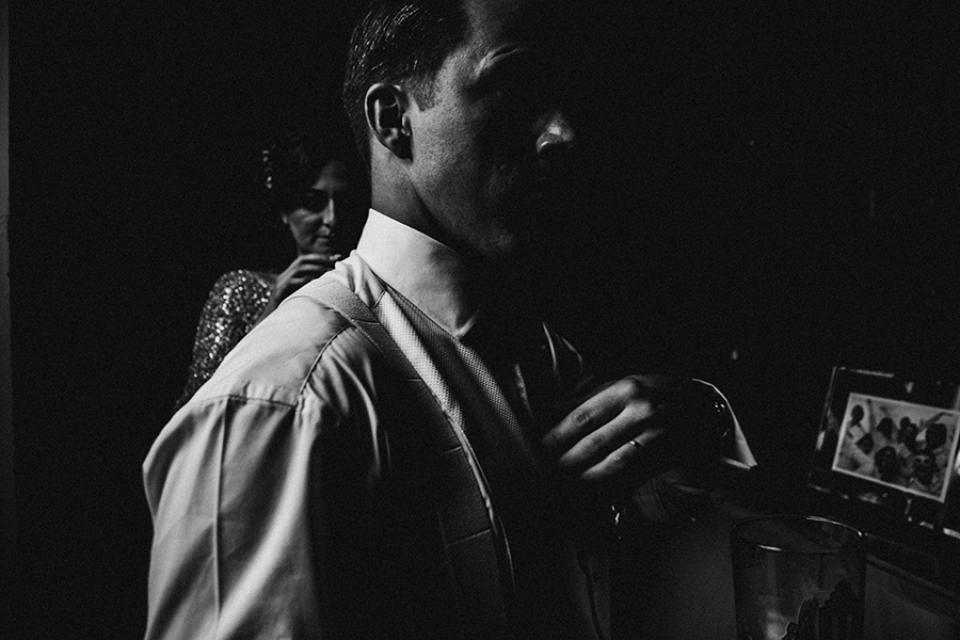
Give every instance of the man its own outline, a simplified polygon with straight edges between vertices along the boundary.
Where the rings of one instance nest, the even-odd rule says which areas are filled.
[[[675,515],[688,482],[720,455],[721,434],[698,428],[721,402],[703,385],[666,385],[658,378],[635,377],[595,386],[584,377],[577,352],[514,303],[508,265],[527,250],[541,220],[536,215],[554,169],[575,136],[567,117],[552,99],[541,46],[543,15],[527,0],[389,0],[375,2],[354,33],[343,96],[370,166],[372,209],[357,249],[334,270],[296,292],[239,344],[212,378],[165,428],[145,462],[145,477],[154,526],[147,638],[608,638],[610,627],[606,556],[616,508],[625,519]],[[701,405],[686,410],[682,397]]]

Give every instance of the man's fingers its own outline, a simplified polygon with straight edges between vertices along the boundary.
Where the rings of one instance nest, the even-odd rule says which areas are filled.
[[[638,432],[637,419],[637,412],[634,408],[628,407],[612,418],[585,434],[564,452],[558,460],[558,464],[562,469],[577,470],[596,463],[603,459],[617,448],[627,442]]]
[[[607,421],[619,413],[619,408],[612,403],[605,401],[603,397],[599,395],[590,398],[574,409],[543,437],[542,442],[546,449],[560,452],[565,451],[575,444],[581,439],[595,431]]]
[[[563,452],[569,449],[579,441],[615,418],[624,411],[628,411],[633,419],[642,420],[653,414],[653,405],[643,397],[643,390],[632,380],[622,380],[605,386],[574,409],[543,437],[542,443],[547,450]]]
[[[615,449],[599,462],[587,468],[580,476],[582,480],[594,482],[605,480],[623,474],[629,465],[642,465],[648,451],[646,447],[664,433],[664,428],[658,428],[645,431],[625,444]]]

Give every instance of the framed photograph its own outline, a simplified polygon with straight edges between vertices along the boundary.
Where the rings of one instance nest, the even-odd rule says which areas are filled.
[[[957,382],[899,374],[836,367],[833,371],[822,414],[807,482],[815,490],[862,503],[865,510],[878,510],[909,525],[923,526],[960,540],[960,386]]]
[[[960,412],[936,407],[857,393],[849,393],[832,465],[834,471],[937,501],[943,503],[953,474],[950,473],[960,431]]]

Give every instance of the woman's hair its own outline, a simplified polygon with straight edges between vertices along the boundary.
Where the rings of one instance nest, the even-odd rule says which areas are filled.
[[[925,442],[928,449],[936,449],[946,443],[947,439],[947,430],[945,424],[938,422],[934,422],[927,427],[926,431]]]
[[[892,439],[895,426],[893,419],[888,416],[881,419],[876,428],[886,439]]]
[[[350,164],[341,154],[334,152],[334,145],[317,134],[303,130],[295,130],[282,135],[273,144],[262,150],[262,161],[260,179],[269,208],[275,213],[285,213],[297,208],[301,199],[319,177],[324,167],[333,159],[341,159]]]

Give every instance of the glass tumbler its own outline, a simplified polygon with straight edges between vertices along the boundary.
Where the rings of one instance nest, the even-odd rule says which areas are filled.
[[[735,608],[738,640],[863,640],[866,545],[865,534],[849,526],[822,517],[797,515],[753,516],[734,524],[731,531]]]

